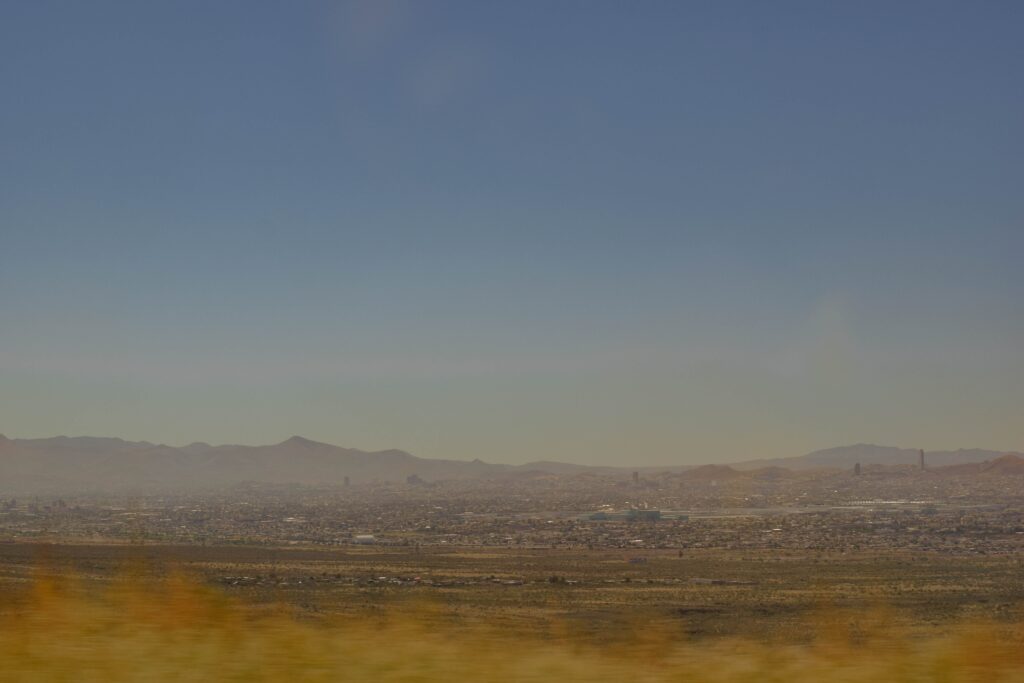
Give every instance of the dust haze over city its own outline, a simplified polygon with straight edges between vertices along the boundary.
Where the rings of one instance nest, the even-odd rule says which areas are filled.
[[[262,680],[332,678],[359,680],[749,680],[1020,680],[1024,675],[1024,277],[1024,92],[1019,3],[360,2],[6,3],[0,10],[0,658],[12,680]]]

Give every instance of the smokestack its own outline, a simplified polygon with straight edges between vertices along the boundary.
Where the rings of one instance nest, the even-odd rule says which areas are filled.
[[[925,470],[925,454],[923,449],[919,449],[919,466],[920,470]]]

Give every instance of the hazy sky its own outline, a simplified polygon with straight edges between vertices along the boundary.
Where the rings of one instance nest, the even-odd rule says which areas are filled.
[[[398,447],[423,456],[518,462],[543,458],[592,463],[667,464],[783,456],[862,440],[908,447],[1024,449],[1024,2],[433,2],[336,4],[300,2],[30,2],[0,6],[0,431],[10,436],[109,435],[171,443],[275,443],[293,434],[363,449]]]

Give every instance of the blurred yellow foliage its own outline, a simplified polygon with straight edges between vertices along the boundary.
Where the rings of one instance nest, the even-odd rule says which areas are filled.
[[[396,610],[378,617],[309,620],[282,608],[260,611],[189,580],[174,578],[164,581],[120,581],[100,594],[69,582],[37,581],[30,592],[0,599],[0,681],[493,681],[782,682],[925,681],[993,683],[1024,680],[1024,644],[1020,627],[964,624],[945,637],[914,638],[890,632],[879,616],[851,625],[848,615],[834,614],[807,626],[817,635],[807,644],[784,644],[721,639],[685,640],[675,634],[638,624],[602,645],[562,629],[545,629],[544,635],[456,625],[439,618],[429,606]]]

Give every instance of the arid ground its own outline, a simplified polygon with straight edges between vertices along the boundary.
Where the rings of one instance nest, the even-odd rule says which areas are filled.
[[[808,625],[825,614],[845,613],[852,622],[877,617],[921,635],[944,633],[964,620],[1011,623],[1021,619],[1024,602],[1024,557],[970,557],[920,553],[846,553],[627,550],[575,551],[555,549],[463,549],[349,548],[334,550],[265,547],[0,543],[0,593],[15,597],[41,578],[74,578],[78,591],[103,591],[105,586],[156,581],[185,576],[257,609],[287,606],[301,619],[329,618],[333,615],[376,615],[428,608],[433,619],[533,629],[566,628],[604,640],[644,627],[664,627],[681,637],[745,636],[759,640],[801,642],[809,637]]]

